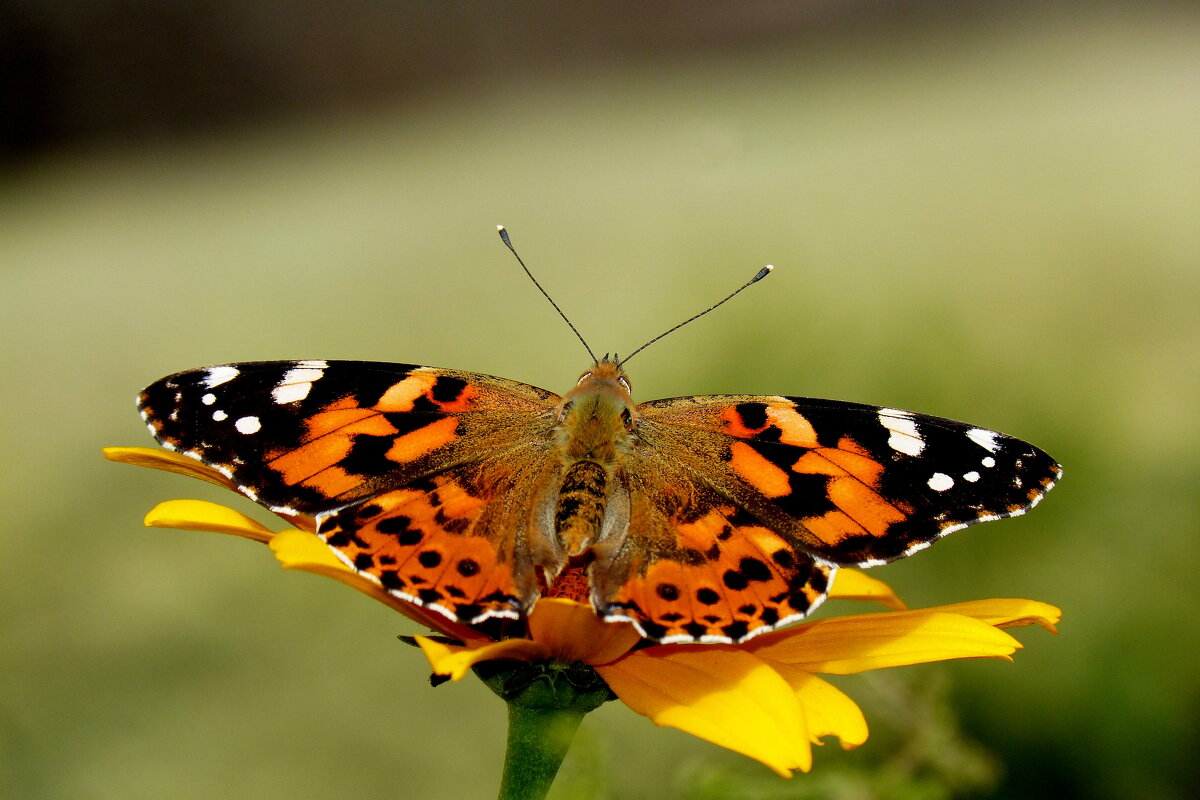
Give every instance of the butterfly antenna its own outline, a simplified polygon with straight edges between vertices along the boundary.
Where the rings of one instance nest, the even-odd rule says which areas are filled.
[[[595,363],[599,363],[592,350],[582,336],[562,310],[531,273],[515,249],[511,242],[507,231],[503,225],[497,225],[498,232],[503,242],[516,258],[526,274],[538,289],[554,308],[581,342]]]
[[[774,269],[774,265],[767,265],[748,281],[723,299],[706,309],[669,329],[655,337],[636,349],[619,362],[618,366],[622,366],[635,355],[654,343],[671,333],[705,315],[719,307],[753,284],[763,279]]]

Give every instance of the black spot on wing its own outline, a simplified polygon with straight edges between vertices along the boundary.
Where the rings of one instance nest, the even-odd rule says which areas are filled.
[[[745,427],[752,430],[756,430],[764,428],[767,424],[767,404],[760,402],[744,402],[736,405],[735,410]]]
[[[352,474],[376,477],[386,474],[396,468],[397,464],[385,456],[394,444],[396,437],[360,434],[353,437],[353,441],[349,451],[339,464],[341,468]]]
[[[439,403],[449,403],[458,399],[468,384],[465,380],[452,376],[442,375],[437,378],[430,392],[433,400]]]

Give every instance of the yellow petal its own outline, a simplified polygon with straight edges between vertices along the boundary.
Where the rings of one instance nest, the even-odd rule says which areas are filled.
[[[485,639],[483,635],[441,614],[400,598],[383,589],[379,584],[347,567],[319,537],[306,531],[290,529],[276,534],[269,543],[277,559],[285,569],[296,569],[330,577],[352,587],[400,612],[410,619],[434,630],[461,641],[477,641]]]
[[[542,598],[535,605],[529,619],[531,638],[546,645],[556,660],[568,663],[576,661],[591,665],[608,663],[622,656],[638,643],[641,637],[631,624],[606,622],[597,617],[591,606],[560,598]]]
[[[102,450],[106,459],[114,462],[158,469],[191,476],[223,487],[236,490],[237,486],[230,478],[192,458],[177,453],[159,449],[139,447],[107,447]]]
[[[829,593],[830,598],[874,601],[894,610],[906,610],[906,604],[898,598],[890,587],[883,582],[867,575],[861,571],[843,567],[838,569],[832,586]]]
[[[508,639],[491,643],[476,643],[463,646],[448,644],[422,636],[415,636],[415,640],[428,660],[435,674],[449,676],[451,680],[458,681],[477,663],[494,660],[536,660],[550,658],[550,652],[546,645],[526,639]]]
[[[803,712],[792,688],[762,660],[731,646],[714,645],[699,647],[661,646],[637,651],[609,665],[596,666],[596,670],[625,704],[662,726],[674,727],[758,760],[781,775],[790,776],[792,768],[807,771],[811,766],[811,750]]]
[[[213,532],[241,536],[261,542],[268,542],[274,535],[272,531],[249,517],[225,506],[202,500],[173,500],[157,504],[145,517],[143,522],[147,526]]]
[[[805,715],[812,743],[821,744],[822,737],[829,735],[837,736],[843,749],[852,749],[866,741],[869,732],[864,715],[854,701],[831,684],[792,665],[766,660],[794,690]]]
[[[996,627],[1003,628],[1024,626],[1036,624],[1053,633],[1057,633],[1056,625],[1062,617],[1061,609],[1048,604],[1026,599],[1008,598],[993,598],[931,607],[925,610],[960,614],[978,619]]]
[[[333,551],[318,537],[303,531],[286,530],[279,533],[271,544],[271,549],[284,568],[293,568],[316,572],[335,571],[357,575],[353,571],[334,555]]]
[[[1022,646],[1017,640],[986,623],[968,616],[920,610],[857,615],[821,620],[765,635],[748,643],[746,648],[766,659],[794,665],[807,672],[847,674],[873,669],[951,659],[987,657],[1006,658]]]

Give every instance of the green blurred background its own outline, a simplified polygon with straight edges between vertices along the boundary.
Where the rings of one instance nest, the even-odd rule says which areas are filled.
[[[587,363],[581,347],[500,246],[493,227],[504,222],[530,265],[597,351],[628,351],[774,262],[777,273],[724,309],[648,350],[630,366],[638,399],[713,392],[809,394],[919,410],[997,428],[1040,444],[1065,464],[1065,481],[1033,515],[972,529],[920,556],[876,571],[914,606],[992,596],[1036,597],[1065,608],[1060,636],[1029,629],[1015,662],[960,662],[836,680],[866,707],[874,736],[858,751],[818,750],[814,773],[783,782],[759,765],[610,705],[588,718],[554,797],[1004,797],[1185,798],[1200,787],[1198,415],[1200,408],[1200,15],[1193,4],[915,2],[452,4],[225,2],[4,2],[0,3],[4,125],[0,185],[0,393],[5,480],[0,485],[0,796],[16,798],[461,798],[493,796],[502,759],[503,705],[475,681],[430,689],[424,660],[394,639],[415,626],[334,582],[280,571],[264,547],[226,537],[141,528],[141,515],[159,500],[196,496],[260,510],[192,480],[102,462],[100,446],[151,444],[132,404],[139,388],[171,371],[218,362],[285,357],[412,361],[499,374],[563,392]]]

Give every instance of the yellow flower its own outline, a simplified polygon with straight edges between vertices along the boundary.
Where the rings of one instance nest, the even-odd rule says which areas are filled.
[[[1062,612],[1049,604],[1020,599],[988,599],[922,609],[908,609],[885,584],[853,569],[839,569],[829,598],[878,602],[891,610],[820,619],[775,631],[737,645],[702,644],[656,645],[643,641],[631,624],[601,622],[578,591],[540,598],[529,617],[525,636],[499,640],[396,597],[346,567],[314,533],[312,519],[300,515],[287,518],[295,527],[276,533],[236,511],[211,502],[176,499],[159,504],[145,517],[145,525],[233,534],[267,543],[284,568],[304,570],[335,578],[392,607],[445,637],[414,636],[435,674],[459,681],[476,664],[491,661],[549,661],[590,665],[624,704],[660,725],[674,727],[758,760],[782,775],[812,768],[811,746],[832,735],[848,750],[864,742],[869,734],[865,720],[855,702],[817,674],[850,674],[873,669],[960,658],[1009,658],[1022,645],[1000,628],[1037,624],[1053,632]],[[179,472],[232,488],[227,478],[187,457],[150,448],[105,448],[109,460]]]

